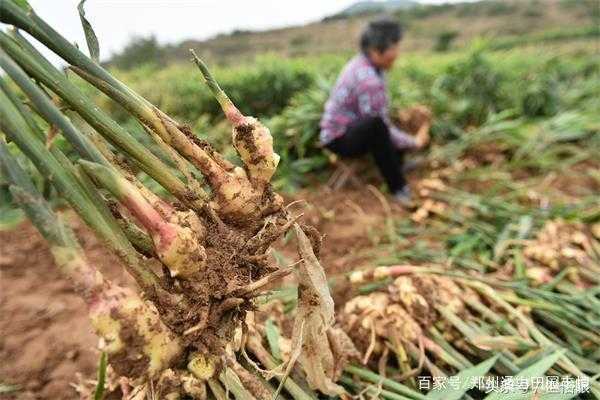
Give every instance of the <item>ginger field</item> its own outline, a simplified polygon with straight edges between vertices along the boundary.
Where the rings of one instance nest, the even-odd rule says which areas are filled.
[[[417,166],[407,175],[414,195],[412,206],[402,207],[391,199],[370,160],[340,160],[318,147],[318,122],[331,85],[350,52],[284,58],[267,54],[235,66],[216,66],[211,73],[239,111],[208,83],[193,63],[141,66],[128,70],[108,69],[107,76],[65,51],[63,57],[73,66],[64,78],[148,153],[138,160],[116,140],[103,148],[105,134],[67,94],[36,73],[1,34],[0,65],[12,79],[2,76],[2,91],[22,100],[36,91],[17,81],[16,63],[52,96],[57,112],[91,140],[84,145],[47,122],[42,107],[35,105],[25,126],[2,121],[2,161],[26,172],[45,213],[81,245],[80,254],[111,283],[143,298],[156,330],[120,329],[116,337],[138,339],[116,352],[106,327],[86,315],[99,306],[81,293],[78,281],[56,262],[56,242],[42,237],[20,206],[26,205],[10,168],[4,167],[0,183],[0,399],[273,399],[358,398],[411,399],[600,399],[600,43],[597,34],[558,40],[475,39],[449,51],[406,51],[387,78],[395,111],[422,104],[433,111],[432,141],[426,150],[408,156]],[[93,198],[109,211],[106,225],[120,233],[110,214],[124,220],[161,218],[166,225],[132,224],[139,234],[130,247],[159,279],[157,290],[124,261],[122,248],[98,232],[105,228],[74,206],[66,190],[42,164],[45,156],[76,167],[64,173],[66,182],[88,181],[99,193]],[[173,225],[199,236],[176,250],[182,255],[192,246],[195,252],[183,261],[162,250],[163,231]],[[174,359],[147,350],[143,341],[165,332],[177,349]],[[13,127],[39,126],[39,160],[27,147]],[[151,168],[156,163],[205,198],[180,195],[173,181]],[[0,96],[0,118],[10,116],[11,105],[31,105]],[[160,111],[155,121],[140,117],[148,103]],[[137,209],[127,201],[138,190],[145,202]],[[87,156],[93,147],[111,161],[107,164]],[[161,127],[172,129],[181,141],[167,142]],[[262,141],[267,127],[273,138],[272,149]],[[209,155],[200,159],[190,149],[195,145]],[[162,367],[155,372],[146,359],[156,360]],[[100,78],[112,90],[98,91]],[[267,161],[252,161],[253,150]],[[251,126],[249,140],[240,126]],[[235,204],[236,195],[248,201],[242,205]],[[108,367],[98,361],[108,353]],[[144,206],[159,209],[158,217]],[[273,151],[281,157],[272,164]]]

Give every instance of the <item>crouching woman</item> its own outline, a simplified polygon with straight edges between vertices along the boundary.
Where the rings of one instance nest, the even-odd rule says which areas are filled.
[[[410,202],[410,191],[405,179],[402,166],[403,152],[424,147],[429,140],[428,127],[421,129],[414,137],[402,131],[391,122],[389,115],[389,101],[384,73],[392,67],[398,55],[402,32],[400,25],[392,20],[384,19],[371,22],[363,32],[360,39],[361,52],[348,62],[340,74],[327,102],[320,124],[320,143],[342,157],[358,157],[370,153],[394,198],[402,203]]]

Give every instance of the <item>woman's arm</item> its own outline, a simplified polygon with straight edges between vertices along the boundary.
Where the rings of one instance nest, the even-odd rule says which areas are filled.
[[[397,128],[390,120],[389,115],[388,99],[385,85],[381,79],[374,78],[364,80],[358,87],[359,93],[357,97],[358,101],[359,117],[374,116],[380,116],[388,128],[392,141],[397,149],[412,149],[420,147],[416,138]]]

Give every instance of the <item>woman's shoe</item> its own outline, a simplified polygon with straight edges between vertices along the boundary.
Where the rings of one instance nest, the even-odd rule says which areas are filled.
[[[395,201],[404,206],[410,206],[412,202],[412,197],[410,188],[406,185],[401,189],[397,190],[393,195]]]

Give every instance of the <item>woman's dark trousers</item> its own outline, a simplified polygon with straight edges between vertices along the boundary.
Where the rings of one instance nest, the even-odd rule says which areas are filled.
[[[345,134],[326,145],[328,149],[341,156],[350,158],[359,157],[369,153],[373,156],[376,164],[386,183],[392,194],[401,189],[405,186],[406,182],[402,172],[403,154],[396,149],[390,137],[389,130],[381,117],[367,117],[350,124],[347,128]]]

